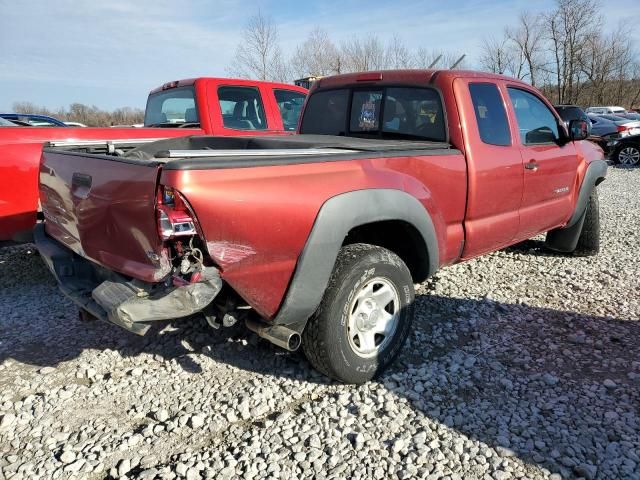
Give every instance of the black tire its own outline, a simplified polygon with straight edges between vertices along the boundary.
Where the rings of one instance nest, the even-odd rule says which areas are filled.
[[[584,222],[582,228],[574,254],[577,256],[593,256],[598,254],[600,250],[600,234],[599,211],[599,202],[597,188],[593,188],[586,207]]]
[[[630,145],[624,145],[618,148],[615,152],[613,156],[614,161],[617,165],[621,165],[631,167],[636,167],[640,165],[640,147],[632,144]],[[621,156],[624,152],[626,158],[630,159],[623,162]]]
[[[395,253],[383,248],[366,244],[354,244],[341,248],[328,285],[318,310],[309,321],[303,333],[303,350],[307,358],[316,369],[330,377],[345,383],[360,384],[367,382],[383,371],[395,359],[409,334],[413,318],[413,302],[415,294],[411,275],[406,265]],[[348,321],[351,303],[354,298],[367,283],[380,277],[395,289],[399,305],[395,305],[396,300],[392,301],[394,310],[399,312],[394,323],[395,328],[384,343],[380,343],[380,350],[372,357],[364,358],[352,348],[348,333]]]
[[[89,312],[83,309],[79,309],[79,313],[78,318],[81,322],[86,323],[93,322],[99,319]]]

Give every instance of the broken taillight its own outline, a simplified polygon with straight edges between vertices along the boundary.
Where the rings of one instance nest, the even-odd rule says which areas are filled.
[[[158,232],[161,238],[165,240],[177,237],[197,235],[196,224],[182,195],[177,191],[170,187],[166,187],[161,185],[158,189],[157,207],[156,211]]]

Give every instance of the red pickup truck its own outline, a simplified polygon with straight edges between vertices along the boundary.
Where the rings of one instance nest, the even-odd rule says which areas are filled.
[[[145,333],[151,321],[203,314],[213,327],[242,321],[260,336],[291,351],[301,346],[315,368],[343,382],[364,383],[391,363],[409,334],[413,315],[414,284],[423,281],[439,268],[491,252],[547,231],[548,248],[590,256],[599,250],[597,185],[604,180],[607,168],[601,149],[584,140],[588,134],[587,122],[575,120],[566,127],[547,100],[532,86],[507,77],[477,72],[420,70],[372,72],[323,78],[312,88],[304,106],[298,135],[287,137],[188,137],[138,145],[134,142],[111,154],[89,154],[71,145],[44,149],[40,177],[40,191],[45,222],[36,229],[36,244],[63,291],[80,307],[82,317],[106,319],[140,335]]]
[[[171,82],[152,91],[148,98],[145,116],[145,127],[166,127],[161,130],[156,128],[80,128],[0,127],[0,241],[28,239],[36,221],[38,208],[37,173],[43,143],[50,141],[83,140],[101,143],[107,149],[106,140],[173,137],[200,134],[234,136],[254,134],[281,134],[288,131],[294,134],[297,127],[298,119],[306,94],[306,89],[292,85],[255,81],[217,78],[198,78]],[[118,144],[111,142],[111,148]]]

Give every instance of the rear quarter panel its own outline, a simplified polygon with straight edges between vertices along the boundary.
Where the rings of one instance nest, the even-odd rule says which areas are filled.
[[[209,253],[221,269],[223,279],[265,318],[274,317],[285,294],[299,256],[304,247],[318,212],[325,201],[341,193],[370,188],[380,188],[404,190],[418,198],[432,217],[439,241],[441,263],[450,263],[459,255],[466,190],[464,156],[458,155],[401,157],[245,168],[202,170],[162,170],[161,183],[172,186],[181,191],[194,210],[205,237]]]

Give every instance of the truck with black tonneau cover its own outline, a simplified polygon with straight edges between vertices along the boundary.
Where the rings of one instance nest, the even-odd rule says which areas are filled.
[[[71,144],[44,148],[40,174],[40,192],[45,221],[36,231],[36,244],[64,293],[78,305],[83,317],[106,319],[140,335],[146,333],[150,322],[202,314],[213,327],[226,326],[241,321],[262,337],[290,351],[301,346],[310,362],[324,374],[345,382],[360,383],[369,380],[391,363],[408,337],[413,317],[414,284],[425,280],[440,268],[500,249],[545,232],[548,249],[580,255],[595,255],[599,249],[597,185],[604,180],[607,168],[599,148],[586,141],[588,126],[580,119],[565,125],[547,100],[534,88],[516,79],[478,72],[417,70],[372,72],[326,77],[315,83],[305,103],[298,135],[280,138],[257,136],[234,137],[191,136],[137,145],[134,141],[109,154],[90,154]]]

